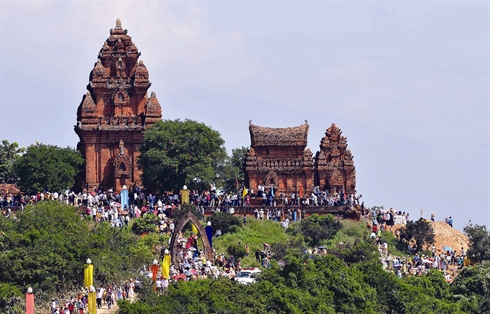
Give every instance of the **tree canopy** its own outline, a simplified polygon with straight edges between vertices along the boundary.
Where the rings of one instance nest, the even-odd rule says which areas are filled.
[[[25,149],[19,147],[17,142],[10,143],[6,140],[2,140],[0,147],[0,183],[17,183],[18,177],[15,172],[14,167],[15,162],[20,158],[22,153],[24,153]]]
[[[468,237],[470,241],[470,248],[467,253],[471,260],[477,262],[481,262],[484,260],[490,260],[490,234],[487,229],[485,225],[481,225],[475,224],[474,226],[471,222],[464,228],[464,232]]]
[[[297,223],[291,226],[288,231],[295,235],[302,235],[307,243],[312,246],[318,246],[322,240],[329,239],[335,235],[342,227],[342,225],[334,216],[330,214],[323,216],[316,214],[312,214],[308,219],[304,219]]]
[[[407,222],[406,226],[400,229],[400,238],[408,243],[415,241],[416,252],[422,250],[424,245],[433,243],[435,235],[432,227],[430,223],[426,221],[422,218],[414,222],[411,221]]]
[[[31,206],[27,206],[23,212],[18,212],[16,220],[0,215],[0,282],[12,286],[22,288],[30,286],[35,290],[37,295],[46,295],[70,289],[79,289],[83,284],[83,265],[87,258],[91,259],[94,265],[95,282],[99,285],[125,280],[135,275],[141,266],[154,258],[150,248],[140,241],[147,238],[139,238],[131,232],[130,228],[111,228],[109,223],[96,223],[81,219],[76,213],[76,208],[58,202],[47,201]]]
[[[230,191],[234,192],[238,192],[239,187],[244,184],[244,179],[245,175],[244,170],[244,164],[246,152],[248,151],[248,147],[241,146],[243,147],[232,149],[232,154],[227,159],[225,165],[223,169],[223,187],[226,192]]]
[[[156,123],[144,133],[143,144],[140,149],[141,154],[138,160],[139,166],[143,169],[142,182],[146,188],[157,192],[178,191],[185,185],[198,188],[209,188],[220,179],[219,169],[222,169],[226,156],[226,151],[224,147],[224,141],[219,133],[202,123],[187,119],[183,121],[178,119],[161,121]]]
[[[79,167],[83,164],[83,159],[79,152],[69,147],[65,148],[37,143],[28,147],[26,153],[19,158],[14,164],[14,168],[19,178],[18,187],[23,191],[29,193],[36,193],[46,189],[50,191],[63,191],[73,186],[75,181],[75,175],[80,171]]]
[[[440,272],[432,271],[426,276],[416,276],[405,279],[399,279],[393,274],[382,269],[380,263],[375,260],[358,262],[350,266],[333,254],[311,258],[291,250],[284,260],[285,266],[280,268],[274,262],[272,268],[263,271],[257,284],[243,285],[228,279],[188,281],[170,285],[166,294],[144,293],[137,302],[119,301],[119,314],[141,313],[313,313],[462,313],[467,303],[454,301],[449,293],[449,286]],[[473,310],[468,313],[479,313]]]

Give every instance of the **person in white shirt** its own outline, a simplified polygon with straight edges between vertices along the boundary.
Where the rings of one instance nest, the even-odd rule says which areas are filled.
[[[161,293],[162,291],[162,282],[160,278],[157,278],[156,282],[155,283],[157,292]]]

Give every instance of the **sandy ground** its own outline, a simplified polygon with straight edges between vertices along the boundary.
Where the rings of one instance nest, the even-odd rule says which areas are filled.
[[[460,253],[462,246],[466,252],[469,248],[469,240],[467,236],[460,231],[451,227],[445,222],[439,222],[431,222],[433,228],[436,235],[435,240],[435,245],[437,250],[442,250],[442,246],[448,246]]]
[[[466,252],[469,248],[469,239],[465,234],[458,230],[449,226],[448,224],[442,221],[437,221],[435,222],[429,221],[433,228],[435,235],[435,245],[437,254],[442,253],[442,249],[444,246],[448,246],[455,250],[457,254],[460,254],[462,246]],[[398,228],[405,226],[403,225],[396,225],[392,227],[393,234]],[[428,245],[427,249],[431,250],[432,245]]]
[[[117,303],[113,305],[112,305],[110,310],[108,309],[107,304],[103,304],[101,309],[97,309],[97,314],[104,314],[115,313],[118,309]]]

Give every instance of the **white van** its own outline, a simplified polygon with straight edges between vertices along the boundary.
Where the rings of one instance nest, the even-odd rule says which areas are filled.
[[[253,268],[249,269],[243,269],[234,277],[237,282],[244,284],[251,284],[256,282],[256,279],[259,273],[261,273],[261,270],[257,268]]]

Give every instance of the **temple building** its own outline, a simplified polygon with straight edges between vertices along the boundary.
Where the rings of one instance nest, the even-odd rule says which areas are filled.
[[[314,164],[310,149],[306,148],[309,126],[307,122],[303,125],[295,127],[283,128],[272,128],[257,126],[250,122],[249,128],[251,139],[251,146],[246,155],[245,160],[245,181],[248,188],[258,192],[259,186],[263,186],[267,189],[273,189],[276,195],[281,192],[286,193],[296,192],[301,194],[312,190],[314,186]]]
[[[161,107],[154,92],[148,97],[148,90],[151,84],[149,80],[149,73],[142,60],[138,60],[140,53],[126,30],[122,29],[119,18],[115,28],[110,30],[110,35],[104,43],[93,69],[90,73],[90,80],[87,86],[87,92],[83,97],[78,109],[75,130],[80,139],[77,147],[85,159],[85,170],[78,185],[91,191],[95,188],[120,190],[123,185],[131,185],[139,182],[141,173],[137,165],[138,149],[143,141],[143,131],[162,118],[162,112]]]
[[[347,194],[355,193],[356,183],[356,176],[352,153],[347,147],[347,138],[342,136],[342,132],[334,123],[326,131],[326,136],[321,140],[320,149],[315,158],[315,170],[316,184],[323,190],[333,193],[343,191]]]
[[[314,187],[318,187],[322,191],[327,191],[331,193],[344,192],[348,194],[355,193],[356,177],[352,154],[347,148],[347,139],[342,134],[341,130],[334,124],[326,130],[326,136],[321,140],[320,150],[313,159],[311,149],[306,148],[309,128],[308,122],[300,126],[285,128],[273,128],[257,126],[250,122],[249,128],[251,140],[251,146],[245,157],[245,186],[254,191],[258,191],[260,187],[265,187],[265,191],[273,189],[276,196],[282,193],[289,195],[293,193],[308,196],[313,192]]]

